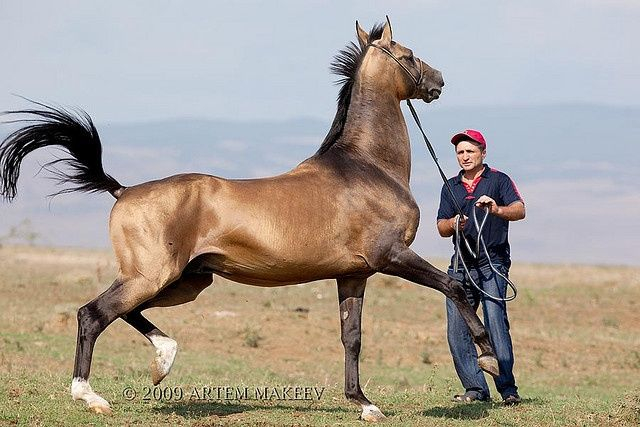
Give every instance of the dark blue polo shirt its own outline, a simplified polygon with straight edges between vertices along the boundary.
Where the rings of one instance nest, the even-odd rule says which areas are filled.
[[[468,219],[464,228],[464,233],[474,251],[477,237],[477,232],[473,219],[472,209],[477,209],[476,214],[480,224],[485,214],[485,209],[475,208],[476,200],[483,195],[487,195],[496,201],[499,206],[507,206],[517,201],[523,201],[514,182],[504,173],[491,168],[485,164],[485,169],[479,178],[469,187],[462,182],[463,170],[456,176],[448,180],[458,204]],[[509,222],[494,215],[489,215],[483,229],[483,237],[493,262],[500,262],[508,268],[511,264],[508,237]],[[448,191],[443,184],[437,219],[446,219],[454,217],[457,213]],[[489,264],[483,253],[479,260],[475,260],[468,252],[463,241],[461,251],[467,265],[480,266]],[[455,245],[455,235],[452,240]]]

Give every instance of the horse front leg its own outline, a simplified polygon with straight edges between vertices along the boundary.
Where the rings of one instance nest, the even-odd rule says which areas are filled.
[[[498,363],[487,332],[474,309],[468,302],[462,284],[447,275],[427,262],[405,245],[399,244],[393,246],[377,270],[383,273],[400,277],[415,283],[435,289],[441,292],[447,297],[453,301],[467,325],[474,341],[480,348],[481,354],[478,358],[479,368],[495,377],[499,375]]]
[[[341,338],[345,351],[345,395],[348,400],[361,406],[362,410],[361,417],[364,421],[375,422],[385,419],[384,414],[366,398],[360,387],[359,376],[359,356],[361,348],[361,316],[366,282],[366,278],[362,279],[337,279],[341,328]]]

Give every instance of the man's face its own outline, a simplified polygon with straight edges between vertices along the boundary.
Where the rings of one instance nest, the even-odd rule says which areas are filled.
[[[461,168],[466,171],[473,171],[482,168],[483,162],[487,152],[469,141],[461,141],[456,146],[456,154],[458,162]]]

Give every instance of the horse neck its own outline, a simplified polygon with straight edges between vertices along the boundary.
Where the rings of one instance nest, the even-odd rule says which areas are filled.
[[[369,85],[355,81],[343,134],[340,140],[340,147],[351,154],[357,156],[381,169],[408,187],[411,168],[411,156],[409,139],[406,124],[401,110],[399,101],[394,93],[377,90]]]

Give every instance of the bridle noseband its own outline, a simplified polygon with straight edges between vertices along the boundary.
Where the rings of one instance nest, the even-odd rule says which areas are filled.
[[[422,67],[422,61],[419,60],[419,77],[417,78],[413,75],[411,71],[403,64],[400,61],[392,52],[385,48],[372,43],[368,45],[374,47],[384,52],[398,64],[412,80],[414,82],[415,86],[412,96],[415,95],[419,88],[423,78]]]

